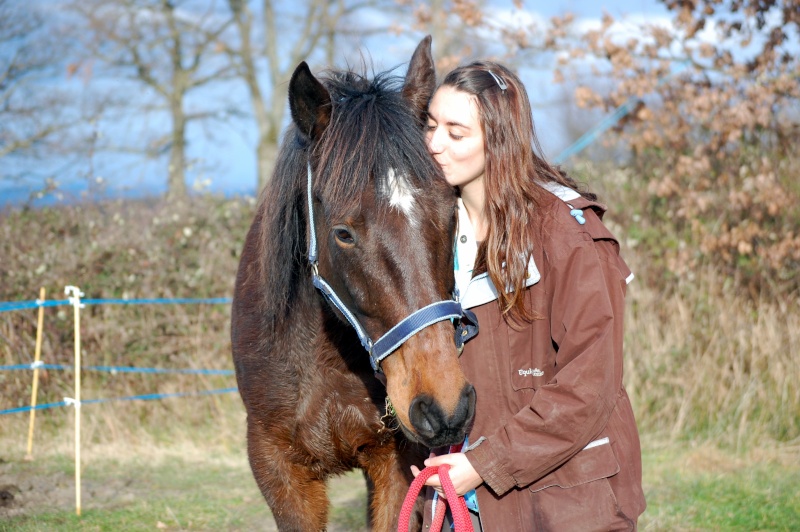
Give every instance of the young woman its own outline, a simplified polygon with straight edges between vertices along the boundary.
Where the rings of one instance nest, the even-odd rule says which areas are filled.
[[[534,131],[529,100],[519,77],[500,64],[481,60],[449,72],[430,103],[427,130],[429,148],[448,180],[460,193],[455,273],[462,304],[476,312],[481,332],[465,346],[461,359],[465,374],[477,391],[476,417],[464,452],[431,456],[424,465],[451,464],[450,475],[459,494],[466,494],[477,524],[487,531],[567,530],[634,530],[645,505],[641,482],[641,457],[638,433],[629,399],[623,385],[623,319],[626,285],[634,277],[619,253],[619,243],[601,222],[605,210],[593,194],[577,192],[575,181],[543,159]],[[430,523],[431,507],[442,493],[438,475],[427,481],[437,492],[426,505],[426,524]]]

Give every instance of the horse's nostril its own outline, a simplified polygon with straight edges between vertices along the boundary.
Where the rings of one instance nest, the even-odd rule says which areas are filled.
[[[419,435],[426,439],[435,436],[440,430],[443,424],[445,417],[443,412],[436,402],[431,396],[423,394],[415,398],[412,402],[409,409],[409,418],[412,425]]]
[[[446,414],[437,401],[429,395],[424,394],[417,397],[413,400],[409,408],[409,421],[419,436],[433,446],[458,443],[463,440],[467,428],[474,416],[476,400],[476,393],[473,385],[467,384],[462,389],[455,409],[451,416]]]
[[[474,415],[476,402],[476,392],[473,386],[469,383],[464,386],[459,403],[451,421],[451,426],[458,426],[467,425],[471,422]]]

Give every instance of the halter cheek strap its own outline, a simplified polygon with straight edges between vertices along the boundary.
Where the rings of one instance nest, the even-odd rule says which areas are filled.
[[[334,307],[338,309],[355,330],[364,349],[368,352],[373,370],[380,373],[380,363],[384,359],[411,337],[426,327],[447,319],[459,321],[455,334],[455,346],[460,350],[465,342],[477,334],[478,330],[477,319],[471,311],[462,308],[458,300],[447,300],[433,303],[415,311],[393,327],[373,343],[363,326],[342,301],[330,285],[320,275],[318,269],[318,255],[313,206],[311,164],[307,163],[307,196],[310,230],[308,258],[312,268],[312,283]]]
[[[331,286],[319,275],[318,268],[318,257],[316,236],[313,205],[312,184],[312,174],[310,162],[307,165],[307,195],[308,213],[310,225],[310,233],[308,257],[312,268],[312,283],[326,298],[335,307],[342,313],[355,330],[363,347],[370,353],[372,349],[372,342],[362,325],[350,311],[337,295]]]

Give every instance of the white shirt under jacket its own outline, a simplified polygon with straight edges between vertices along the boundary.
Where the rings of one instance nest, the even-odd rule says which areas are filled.
[[[482,273],[473,278],[472,274],[477,254],[478,246],[474,230],[462,200],[458,198],[458,229],[456,239],[454,269],[456,285],[459,295],[459,300],[464,308],[472,308],[497,299],[498,293],[487,272]],[[573,200],[580,197],[577,192],[565,186],[556,183],[548,182],[541,186],[566,202]],[[532,257],[528,266],[528,275],[526,279],[526,287],[536,284],[542,278]]]

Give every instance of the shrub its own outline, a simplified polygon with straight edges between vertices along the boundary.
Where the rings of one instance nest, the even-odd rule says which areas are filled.
[[[202,298],[231,296],[239,255],[253,212],[253,200],[227,200],[209,196],[170,202],[159,200],[121,200],[5,212],[0,222],[0,301],[32,300],[38,297],[40,285],[47,288],[47,299],[65,299],[64,286],[78,285],[88,298]],[[95,365],[180,368],[230,369],[229,305],[166,305],[89,305],[81,313],[83,365]],[[233,377],[182,375],[111,374],[93,372],[83,378],[84,398],[108,398],[147,393],[168,393],[235,386]],[[17,364],[33,362],[36,322],[35,310],[0,313],[0,364]],[[44,363],[73,365],[73,311],[67,306],[45,308],[43,359]],[[0,372],[4,409],[25,405],[30,401],[30,372]],[[38,403],[57,402],[72,394],[72,372],[45,371],[42,376]],[[152,407],[138,406],[139,415],[149,416]],[[203,415],[187,408],[187,417]]]
[[[655,25],[643,27],[636,33],[626,32],[608,15],[600,28],[581,34],[578,40],[567,40],[570,18],[555,22],[552,45],[561,48],[563,68],[594,69],[593,81],[606,75],[613,88],[605,94],[584,85],[575,92],[579,105],[612,109],[625,103],[637,105],[611,134],[610,141],[626,147],[630,154],[629,164],[644,193],[632,209],[637,217],[643,251],[660,269],[651,280],[671,279],[710,264],[757,302],[763,290],[775,296],[800,289],[800,227],[800,183],[797,178],[800,162],[795,150],[800,143],[800,59],[791,51],[800,41],[800,18],[792,1],[783,7],[771,3],[737,2],[730,4],[706,0],[695,2],[665,2],[676,14],[673,29]],[[713,32],[716,41],[702,32]]]

